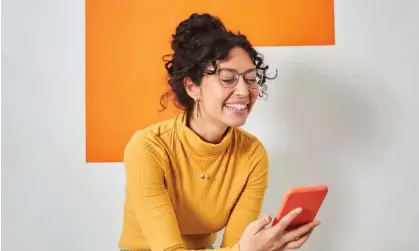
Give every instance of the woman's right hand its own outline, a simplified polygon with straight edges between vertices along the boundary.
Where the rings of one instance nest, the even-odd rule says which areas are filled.
[[[266,228],[271,221],[271,217],[267,216],[257,220],[248,225],[241,238],[239,245],[241,251],[281,251],[287,249],[296,249],[301,247],[308,239],[314,228],[320,224],[319,220],[311,222],[292,230],[287,231],[286,229],[291,222],[301,213],[301,209],[298,208],[290,212],[279,221],[275,226]]]

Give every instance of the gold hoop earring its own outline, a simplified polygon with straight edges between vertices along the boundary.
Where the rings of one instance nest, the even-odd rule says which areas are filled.
[[[195,101],[194,114],[194,115],[196,119],[199,119],[199,112],[200,114],[199,106],[199,102],[201,101],[197,100]]]

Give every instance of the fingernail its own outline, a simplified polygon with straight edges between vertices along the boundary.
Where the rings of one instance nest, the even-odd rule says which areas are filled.
[[[302,208],[297,208],[297,211],[295,212],[300,213],[302,212]]]

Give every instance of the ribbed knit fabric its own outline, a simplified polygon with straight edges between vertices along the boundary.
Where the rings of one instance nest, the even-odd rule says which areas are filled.
[[[217,232],[225,228],[221,248],[212,251],[239,251],[238,242],[248,224],[258,218],[267,186],[268,176],[268,159],[266,150],[257,138],[239,128],[230,128],[222,141],[217,144],[208,143],[200,139],[186,124],[186,114],[183,113],[173,119],[158,123],[136,132],[127,145],[124,155],[124,162],[126,173],[126,198],[122,233],[120,237],[119,248],[126,250],[178,251],[200,249],[214,243]],[[201,173],[206,177],[201,180]]]

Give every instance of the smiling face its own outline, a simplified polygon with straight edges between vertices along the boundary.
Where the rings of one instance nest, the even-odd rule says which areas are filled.
[[[200,107],[199,105],[200,116],[210,123],[214,123],[224,127],[237,127],[241,126],[245,123],[248,116],[259,95],[259,87],[254,64],[246,51],[240,47],[235,47],[229,51],[228,57],[224,60],[218,62],[217,70],[220,74],[214,74],[203,76],[200,86],[190,85],[187,88],[189,95],[196,100],[200,100]],[[212,66],[209,66],[208,70],[213,70]],[[240,77],[237,73],[241,74]]]

